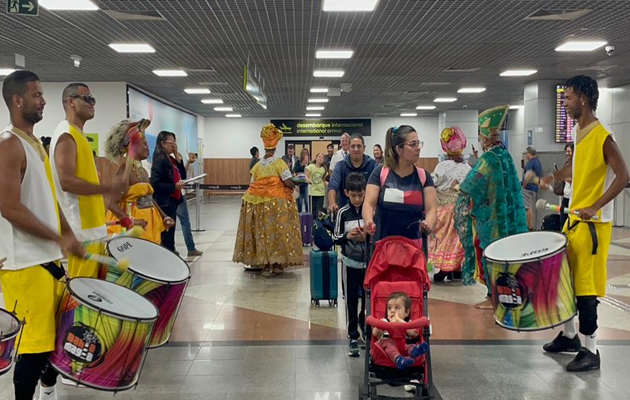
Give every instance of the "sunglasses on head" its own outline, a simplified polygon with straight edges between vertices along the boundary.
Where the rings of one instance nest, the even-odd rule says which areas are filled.
[[[91,95],[75,95],[70,97],[75,98],[80,98],[89,104],[94,105],[96,104],[96,98]]]

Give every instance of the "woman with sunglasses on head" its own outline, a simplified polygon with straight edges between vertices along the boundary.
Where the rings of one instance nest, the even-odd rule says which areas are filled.
[[[460,128],[456,126],[443,129],[440,135],[441,146],[446,155],[446,159],[438,164],[433,172],[432,177],[436,186],[438,203],[437,222],[435,229],[435,244],[429,245],[429,263],[435,272],[434,281],[442,281],[450,274],[454,278],[458,275],[465,257],[465,253],[454,225],[454,207],[459,194],[456,186],[465,179],[471,168],[465,161],[462,154],[467,144],[466,136]]]
[[[391,128],[386,132],[385,163],[375,168],[368,181],[363,211],[363,217],[365,221],[366,230],[378,240],[395,235],[403,236],[415,241],[421,246],[421,229],[431,231],[435,225],[437,218],[437,199],[435,187],[431,175],[414,164],[418,162],[422,144],[418,138],[418,133],[412,126],[404,125],[397,127]]]
[[[154,190],[153,196],[158,206],[175,222],[176,218],[177,208],[182,201],[184,201],[182,191],[184,184],[175,160],[171,155],[176,151],[176,137],[174,133],[166,131],[160,131],[157,137],[155,149],[153,155],[150,182]],[[177,254],[175,247],[175,229],[170,229],[163,232],[161,238],[162,246]]]
[[[485,111],[479,115],[479,140],[483,153],[460,186],[460,194],[455,207],[455,225],[465,252],[465,258],[462,270],[463,285],[474,285],[476,279],[487,286],[487,299],[475,306],[480,309],[492,309],[490,279],[483,252],[488,245],[501,238],[528,231],[525,208],[521,192],[521,186],[512,157],[500,139],[500,129],[503,125],[509,109],[507,105],[493,108]]]

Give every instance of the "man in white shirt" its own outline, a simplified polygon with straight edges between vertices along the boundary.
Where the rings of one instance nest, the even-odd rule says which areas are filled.
[[[344,133],[341,137],[341,149],[336,152],[333,156],[330,162],[330,170],[329,174],[332,175],[336,166],[340,161],[344,160],[349,153],[350,136],[348,133]]]
[[[57,203],[50,165],[45,149],[33,133],[34,125],[42,119],[45,102],[39,78],[33,72],[21,70],[8,75],[2,84],[2,94],[9,111],[11,124],[0,133],[0,260],[5,259],[0,275],[2,290],[7,308],[13,308],[17,318],[24,322],[20,339],[13,380],[16,400],[32,400],[38,383],[41,382],[39,399],[53,400],[57,398],[55,389],[57,374],[49,364],[48,357],[55,348],[56,326],[56,312],[64,285],[59,281],[65,274],[59,263],[63,249],[67,254],[82,258],[86,252],[77,240]]]

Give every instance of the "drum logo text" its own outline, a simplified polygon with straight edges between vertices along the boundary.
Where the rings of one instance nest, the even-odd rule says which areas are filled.
[[[126,242],[121,245],[117,246],[117,250],[122,253],[132,248],[133,248],[133,244],[129,242]]]
[[[548,252],[548,248],[542,248],[544,249],[539,249],[531,251],[526,253],[522,253],[521,256],[522,257],[528,257],[533,255],[542,254]]]
[[[104,301],[109,304],[113,304],[113,302],[102,295],[101,294],[94,291],[90,294],[87,297],[91,300],[99,303]]]
[[[70,358],[78,362],[92,363],[96,361],[100,358],[102,351],[102,347],[99,339],[97,335],[90,327],[82,325],[77,325],[70,328],[66,333],[63,348]]]
[[[527,288],[517,280],[515,276],[511,274],[503,274],[496,280],[496,290],[499,303],[504,307],[510,309],[521,308],[525,306],[527,302]]]

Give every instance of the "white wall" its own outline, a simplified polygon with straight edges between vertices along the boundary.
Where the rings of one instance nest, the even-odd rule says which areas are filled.
[[[114,82],[112,83],[86,83],[90,88],[92,95],[97,99],[95,119],[87,122],[84,129],[85,133],[99,133],[99,151],[102,156],[105,140],[112,126],[126,117],[126,82]],[[34,133],[37,137],[46,136],[51,136],[59,123],[66,118],[62,104],[62,92],[68,83],[59,83],[43,82],[44,96],[47,102],[44,111],[44,118],[35,127]],[[5,127],[10,123],[8,111],[3,105],[0,109],[0,126]]]
[[[514,110],[510,110],[509,115],[508,145],[509,150],[520,178],[522,174],[521,161],[523,154],[527,146],[527,137],[525,131],[524,108]]]
[[[270,122],[270,118],[205,118],[204,141],[205,145],[204,158],[250,158],[249,150],[253,145],[262,148],[260,135],[261,128]],[[420,140],[425,142],[421,157],[437,157],[441,150],[439,143],[438,117],[435,117],[413,118],[372,118],[372,136],[365,137],[366,147],[366,153],[371,156],[373,145],[378,143],[384,148],[386,131],[391,127],[405,124],[412,125],[419,133]],[[279,146],[278,155],[284,155],[284,140],[318,140],[319,137],[310,136],[296,137],[284,137]],[[335,137],[325,137],[330,140]]]

